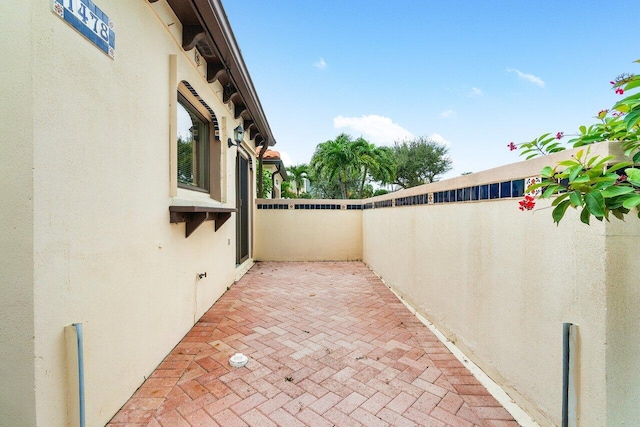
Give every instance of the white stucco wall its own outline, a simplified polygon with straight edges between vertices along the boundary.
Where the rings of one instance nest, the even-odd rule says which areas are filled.
[[[180,80],[188,80],[227,126],[221,129],[221,141],[226,141],[226,131],[238,125],[220,99],[219,86],[206,84],[203,65],[198,70],[192,61],[193,51],[184,53],[174,36],[181,34],[180,24],[164,2],[102,0],[97,4],[116,25],[116,55],[113,61],[52,12],[50,1],[16,1],[2,10],[3,58],[10,58],[1,66],[5,107],[2,111],[3,137],[2,163],[4,203],[0,204],[5,219],[1,231],[3,301],[12,301],[0,311],[2,343],[11,342],[16,348],[1,345],[0,425],[41,425],[62,426],[73,422],[77,415],[66,411],[76,398],[67,379],[64,327],[78,321],[84,325],[87,425],[103,425],[108,421],[178,341],[235,279],[235,215],[215,234],[213,222],[206,222],[186,240],[183,224],[169,224],[169,205],[191,203],[219,205],[216,201],[190,191],[172,189],[170,171],[170,104]],[[235,207],[235,149],[228,150],[224,142],[222,157],[225,206]],[[177,55],[177,75],[170,76],[170,55]],[[207,272],[207,278],[198,281],[197,274]]]
[[[611,223],[592,221],[591,227],[581,224],[576,212],[570,209],[559,226],[553,225],[548,201],[539,201],[534,212],[520,212],[516,199],[498,200],[364,210],[363,218],[363,260],[410,304],[434,323],[472,359],[543,425],[559,425],[561,416],[562,322],[577,324],[578,344],[576,367],[577,414],[580,425],[631,425],[640,418],[638,402],[640,378],[637,331],[640,321],[635,309],[639,303],[637,255],[639,223],[631,217],[625,224],[613,218]],[[569,152],[549,158],[515,164],[382,197],[377,200],[535,175],[543,164],[551,164]],[[606,143],[593,148],[602,154],[609,149]]]
[[[271,210],[257,209],[255,213],[255,259],[261,261],[317,261],[362,260],[362,210]],[[294,202],[287,199],[273,200],[273,203],[288,204]],[[325,201],[319,203],[338,203],[342,201]],[[314,203],[306,200],[305,203]]]
[[[262,260],[314,260],[355,259],[351,254],[361,250],[363,260],[412,306],[435,324],[542,425],[560,424],[562,389],[562,323],[574,323],[576,336],[575,370],[576,414],[578,425],[633,425],[640,417],[640,343],[637,332],[640,328],[640,290],[638,286],[640,222],[631,217],[624,223],[612,217],[611,223],[592,220],[591,227],[580,223],[577,212],[570,208],[560,226],[552,223],[550,201],[538,201],[535,212],[520,212],[517,198],[370,209],[356,211],[287,209],[261,209],[256,211],[256,257]],[[574,154],[575,150],[544,158],[522,162],[363,201],[367,203],[536,175],[542,167]],[[614,145],[601,144],[591,147],[592,154],[618,153]],[[298,200],[260,201],[264,204],[293,204],[303,202]],[[360,232],[362,237],[362,249],[356,247]]]
[[[605,403],[605,338],[606,302],[603,226],[599,223],[584,228],[571,212],[559,228],[553,225],[547,210],[533,214],[520,212],[514,200],[488,202],[367,210],[363,217],[364,261],[415,308],[432,321],[473,360],[510,393],[515,400],[541,420],[559,423],[561,395],[562,322],[579,324],[581,343],[581,409],[592,423],[584,425],[604,425],[602,407]]]
[[[607,270],[607,359],[607,426],[636,425],[640,419],[640,269],[640,221],[630,217],[626,222],[613,221],[607,226],[606,241],[607,249],[605,255]]]
[[[0,426],[35,426],[34,324],[33,279],[34,272],[33,255],[34,220],[33,209],[33,131],[31,125],[36,119],[32,103],[34,95],[32,70],[24,67],[31,62],[32,46],[30,42],[32,6],[30,2],[11,2],[11,13],[6,13],[5,6],[0,14],[0,97],[3,103],[0,113],[0,226]]]

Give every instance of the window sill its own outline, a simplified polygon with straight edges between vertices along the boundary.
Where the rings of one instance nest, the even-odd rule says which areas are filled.
[[[185,238],[189,237],[203,222],[211,220],[215,221],[215,232],[231,217],[231,213],[236,212],[236,208],[229,208],[191,205],[173,205],[169,207],[171,224],[185,222]]]

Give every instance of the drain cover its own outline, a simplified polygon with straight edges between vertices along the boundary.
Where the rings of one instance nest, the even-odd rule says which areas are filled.
[[[247,364],[248,360],[247,356],[246,356],[241,353],[236,353],[235,355],[230,358],[229,362],[232,367],[236,367],[237,368],[245,366]]]

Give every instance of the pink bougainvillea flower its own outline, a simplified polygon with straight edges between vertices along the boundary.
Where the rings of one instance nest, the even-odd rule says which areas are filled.
[[[523,200],[519,201],[519,208],[521,211],[528,210],[532,210],[535,206],[535,201],[534,197],[528,195],[526,196],[525,196]]]
[[[612,116],[615,117],[621,117],[625,115],[627,113],[621,112],[616,112],[612,113]]]
[[[615,81],[610,81],[610,84],[615,85]]]
[[[624,94],[624,90],[621,88],[616,88],[615,92],[617,93],[615,94],[620,94],[620,95]]]
[[[564,132],[558,132],[556,135],[556,139],[558,139],[558,140],[563,138],[564,134]]]
[[[512,142],[510,142],[507,146],[510,150],[511,151],[517,150],[517,146]]]

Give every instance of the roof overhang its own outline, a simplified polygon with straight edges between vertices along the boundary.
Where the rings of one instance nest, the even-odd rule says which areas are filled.
[[[207,80],[210,84],[218,80],[223,88],[223,102],[233,102],[233,114],[236,119],[242,118],[245,131],[254,142],[256,147],[265,143],[271,147],[276,144],[265,114],[230,25],[220,0],[166,0],[182,24],[182,46],[184,50],[188,51],[196,47],[207,64]],[[152,3],[159,0],[147,0]]]
[[[288,175],[286,169],[286,167],[281,159],[264,159],[262,160],[264,165],[273,165],[276,167],[277,171],[282,177],[284,181],[288,181],[289,180]]]

